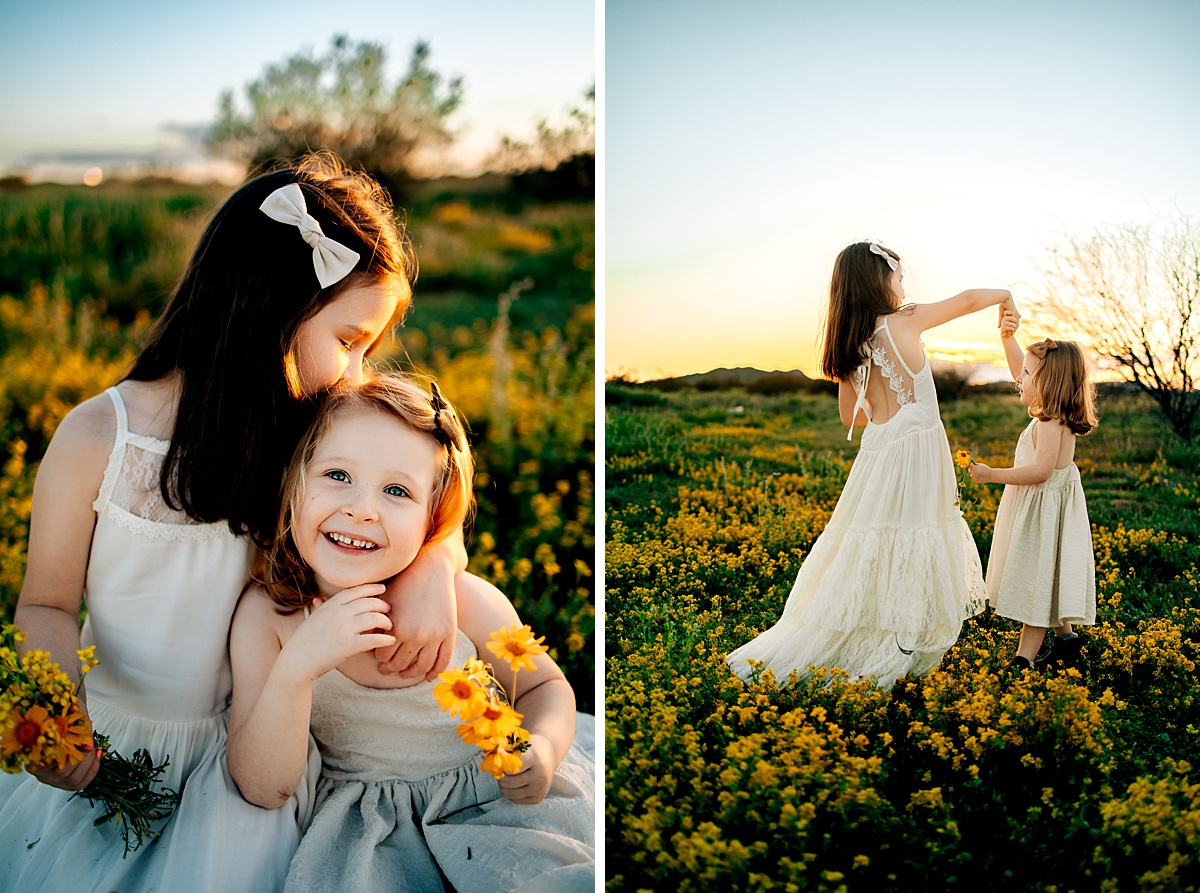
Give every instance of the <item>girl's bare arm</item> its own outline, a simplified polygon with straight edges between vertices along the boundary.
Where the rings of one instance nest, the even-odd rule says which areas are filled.
[[[1062,442],[1062,436],[1073,436],[1068,428],[1056,419],[1049,421],[1039,421],[1035,427],[1036,437],[1034,462],[1030,464],[1011,468],[992,468],[981,463],[972,464],[968,469],[972,477],[977,483],[997,483],[1019,485],[1032,485],[1044,483],[1053,473]]]
[[[958,318],[994,305],[1004,305],[1007,309],[1016,310],[1010,291],[1006,289],[969,289],[947,299],[933,303],[913,305],[912,313],[905,314],[897,314],[892,318],[909,328],[922,332]]]
[[[97,497],[116,430],[115,417],[109,397],[101,395],[73,409],[58,427],[41,462],[34,485],[27,567],[13,622],[26,634],[23,650],[42,649],[79,685],[79,663],[76,653],[80,646],[79,614],[96,516],[92,504]],[[94,752],[89,752],[80,763],[58,770],[35,773],[39,780],[52,786],[79,791],[91,781],[100,765]],[[86,713],[86,698],[81,688],[80,701]]]
[[[233,696],[227,744],[228,768],[245,799],[264,808],[275,808],[287,802],[302,778],[307,760],[313,681],[354,654],[392,643],[392,636],[374,630],[390,628],[386,604],[376,597],[382,592],[382,585],[368,584],[340,592],[314,610],[308,619],[280,617],[269,599],[255,587],[245,593],[238,604],[230,636],[230,654],[233,673]]]

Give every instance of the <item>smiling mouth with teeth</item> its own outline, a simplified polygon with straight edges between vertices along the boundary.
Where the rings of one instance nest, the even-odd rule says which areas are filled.
[[[355,539],[336,532],[325,533],[325,537],[330,541],[338,545],[359,549],[365,551],[369,551],[377,549],[378,545],[370,541]]]

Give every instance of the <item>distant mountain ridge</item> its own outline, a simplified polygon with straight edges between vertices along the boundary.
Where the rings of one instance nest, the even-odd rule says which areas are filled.
[[[799,370],[777,371],[768,372],[751,367],[740,367],[730,368],[721,367],[708,371],[644,382],[649,385],[660,385],[665,383],[676,384],[680,386],[699,386],[703,384],[727,387],[739,386],[745,387],[755,383],[769,376],[792,380],[798,384],[809,381],[809,377]]]

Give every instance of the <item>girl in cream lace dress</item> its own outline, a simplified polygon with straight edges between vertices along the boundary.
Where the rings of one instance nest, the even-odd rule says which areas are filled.
[[[303,777],[310,726],[324,761],[314,818],[290,867],[288,891],[429,891],[456,890],[592,892],[595,888],[593,724],[576,715],[574,694],[559,668],[544,653],[532,657],[533,668],[520,672],[515,702],[531,745],[499,781],[481,770],[482,751],[458,737],[459,720],[440,709],[430,682],[406,687],[402,679],[379,677],[367,652],[387,642],[391,625],[377,582],[402,571],[420,551],[459,527],[471,501],[472,464],[461,427],[447,403],[402,379],[387,376],[329,397],[298,451],[285,481],[286,502],[261,586],[249,589],[237,609],[230,641],[235,687],[228,745],[229,770],[248,799],[270,809],[287,800]],[[489,632],[521,624],[511,605],[497,589],[467,574],[459,586],[459,633],[453,660],[459,667],[468,657],[485,656]],[[512,692],[511,677],[503,666],[496,676]]]
[[[876,243],[858,242],[845,248],[835,263],[825,333],[822,372],[838,382],[842,421],[852,428],[865,422],[860,450],[829,521],[804,560],[778,623],[727,657],[733,671],[746,680],[758,669],[771,670],[779,681],[814,667],[838,667],[887,687],[907,673],[927,673],[956,640],[965,619],[983,610],[984,592],[980,556],[956,502],[957,491],[949,447],[940,416],[932,374],[920,340],[923,330],[998,303],[1015,314],[1009,291],[976,289],[930,305],[905,305],[899,256]]]

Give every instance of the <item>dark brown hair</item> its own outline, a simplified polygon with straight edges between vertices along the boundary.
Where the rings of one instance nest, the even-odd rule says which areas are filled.
[[[311,400],[301,400],[285,372],[285,358],[293,351],[302,324],[348,289],[382,283],[398,298],[392,325],[400,323],[409,305],[418,267],[408,237],[396,220],[388,194],[368,175],[348,170],[333,154],[312,154],[297,165],[252,177],[215,211],[163,313],[156,321],[126,378],[150,382],[177,371],[181,387],[174,428],[160,477],[160,491],[169,505],[204,523],[226,520],[234,534],[251,533],[260,544],[269,540],[274,525],[278,485],[284,464],[312,414]],[[310,215],[317,219],[324,234],[361,255],[352,272],[328,288],[322,288],[315,275],[312,253],[296,227],[272,220],[258,208],[269,194],[291,182],[300,185]]]
[[[870,250],[871,242],[856,242],[844,248],[835,261],[830,283],[830,300],[822,326],[822,349],[821,372],[827,378],[833,380],[847,380],[866,358],[865,345],[875,329],[879,317],[889,315],[900,309],[891,287],[892,270],[886,259]],[[899,264],[900,256],[890,249],[879,247]]]
[[[1037,392],[1037,400],[1029,406],[1029,415],[1042,421],[1056,420],[1062,422],[1076,435],[1085,435],[1099,424],[1095,406],[1094,386],[1088,376],[1087,364],[1081,349],[1076,342],[1046,339],[1029,346],[1027,350],[1040,358],[1040,364],[1030,377]]]
[[[322,398],[315,418],[297,446],[284,478],[274,540],[264,552],[262,573],[258,581],[284,614],[293,612],[309,602],[318,593],[312,571],[300,556],[292,535],[294,513],[303,500],[308,467],[320,441],[327,434],[339,413],[349,410],[374,409],[394,417],[417,432],[428,435],[439,443],[440,459],[430,499],[428,523],[424,546],[446,539],[466,521],[473,506],[473,460],[462,425],[452,407],[443,400],[436,407],[431,395],[403,376],[382,374],[360,385],[342,384]]]

